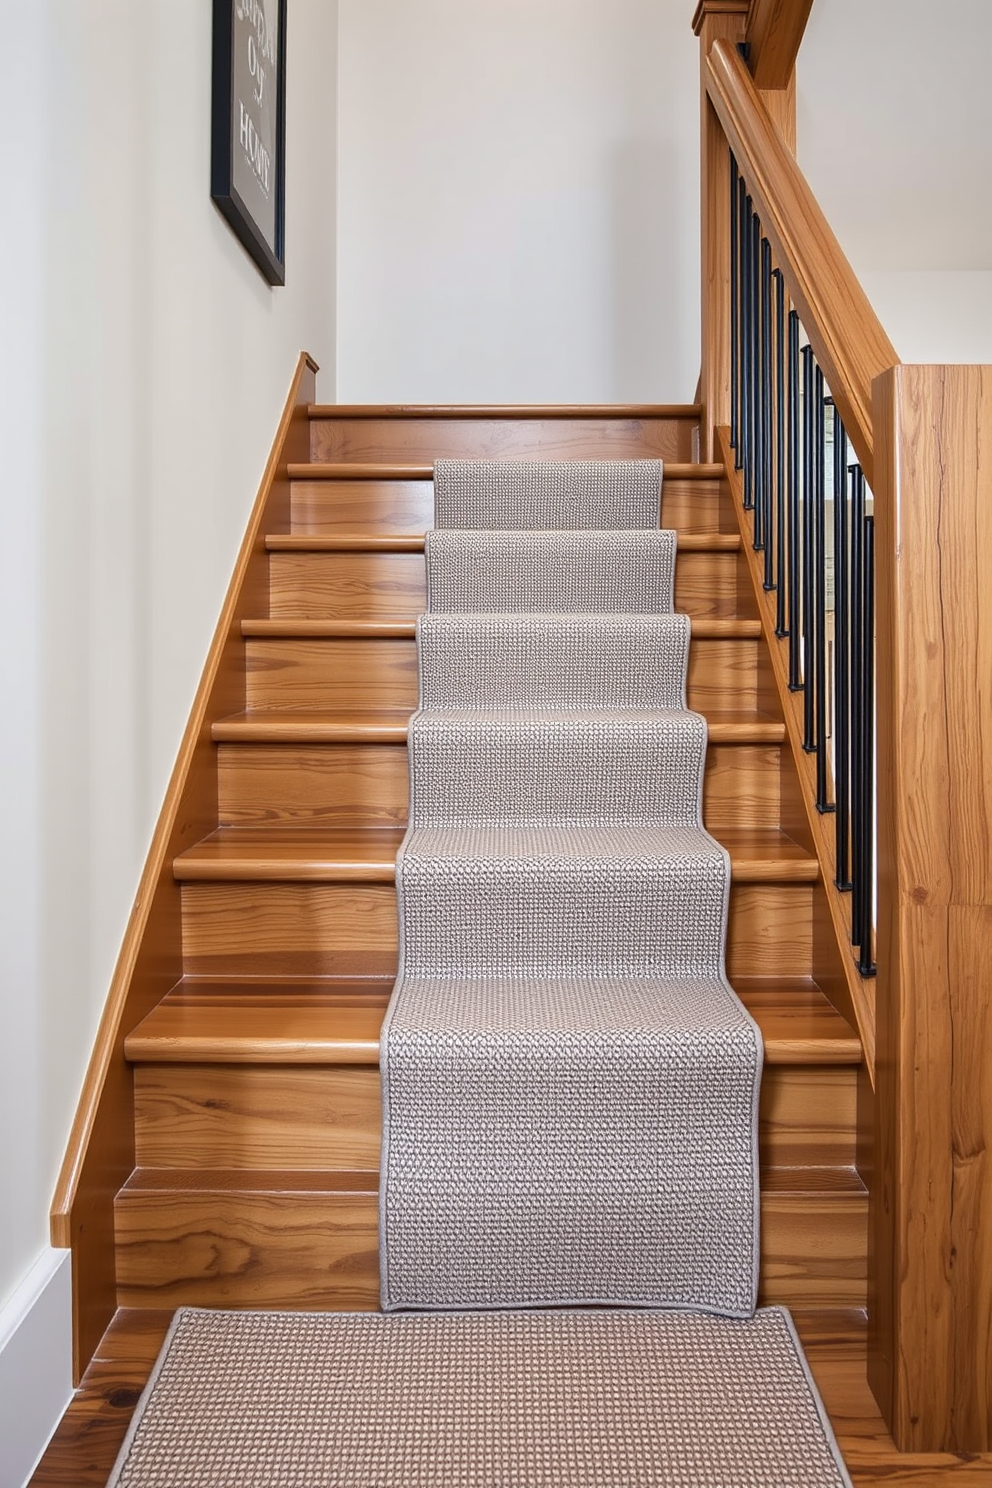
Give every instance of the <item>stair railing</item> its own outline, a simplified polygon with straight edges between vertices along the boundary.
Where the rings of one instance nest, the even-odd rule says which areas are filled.
[[[902,366],[795,161],[789,136],[794,124],[794,61],[810,0],[700,0],[694,24],[701,39],[703,256],[702,457],[722,459],[743,508],[748,557],[849,998],[871,1077],[859,1101],[859,1166],[870,1192],[868,1375],[899,1449],[967,1453],[992,1449],[992,752],[992,367]],[[752,76],[740,48],[759,32],[774,78]],[[829,540],[834,544],[833,606],[828,605]],[[877,818],[877,874],[873,872],[873,816]],[[790,44],[771,47],[779,23]],[[870,931],[877,879],[876,936]],[[843,1006],[844,988],[827,988]]]
[[[850,894],[849,934],[861,978],[874,977],[875,827],[874,666],[874,525],[870,497],[860,463],[847,463],[848,435],[796,309],[787,305],[785,282],[732,151],[730,155],[730,445],[740,480],[742,508],[750,514],[751,548],[759,555],[763,590],[775,599],[775,635],[787,652],[788,690],[802,695],[802,749],[813,758],[812,783],[816,812],[834,820],[833,883],[840,894]]]

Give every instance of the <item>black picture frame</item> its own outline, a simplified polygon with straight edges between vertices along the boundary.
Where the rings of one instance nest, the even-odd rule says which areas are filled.
[[[285,132],[286,0],[213,0],[212,112],[211,127],[211,197],[271,287],[285,284]],[[277,36],[271,35],[274,16]]]

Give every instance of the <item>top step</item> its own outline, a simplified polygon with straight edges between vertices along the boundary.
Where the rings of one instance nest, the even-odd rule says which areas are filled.
[[[309,408],[311,459],[320,462],[405,462],[448,457],[526,459],[660,458],[680,462],[692,461],[698,440],[700,409],[696,405],[518,406],[388,406],[314,405]]]

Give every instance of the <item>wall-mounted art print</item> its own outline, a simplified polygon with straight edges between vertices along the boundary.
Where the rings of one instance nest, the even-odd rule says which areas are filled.
[[[213,53],[211,181],[212,198],[270,285],[282,285],[285,280],[285,88],[286,0],[213,0]]]

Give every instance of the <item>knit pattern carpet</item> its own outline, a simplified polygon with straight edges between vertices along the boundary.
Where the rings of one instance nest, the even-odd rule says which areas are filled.
[[[419,622],[420,706],[409,727],[410,825],[397,861],[401,963],[381,1040],[383,1127],[380,1258],[383,1308],[460,1309],[603,1303],[694,1309],[745,1319],[754,1311],[758,1262],[757,1104],[762,1056],[760,1036],[723,974],[730,861],[701,825],[706,723],[685,707],[690,622],[672,612],[675,534],[659,531],[659,462],[579,462],[575,465],[438,461],[436,528],[427,541],[429,611]]]
[[[538,1488],[599,1488],[641,1485],[696,1488],[851,1488],[786,1312],[772,1307],[745,1321],[658,1312],[492,1312],[441,1315],[317,1314],[180,1310],[109,1480],[108,1488]]]

